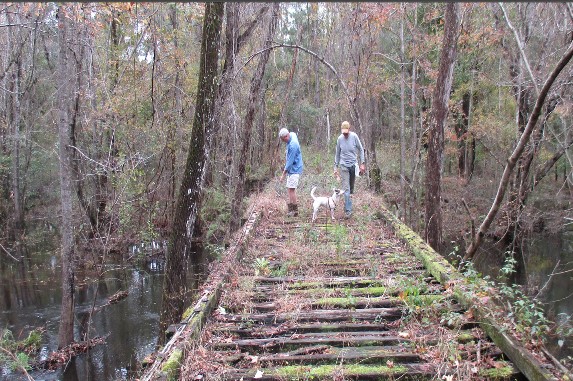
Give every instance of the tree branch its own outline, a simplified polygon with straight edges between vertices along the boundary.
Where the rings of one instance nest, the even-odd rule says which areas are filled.
[[[510,29],[514,35],[521,55],[534,87],[536,94],[539,97],[540,92],[536,81],[530,66],[526,55],[524,49],[523,45],[517,31],[512,24],[510,20],[502,3],[498,3],[502,11],[507,24]]]
[[[9,257],[18,262],[20,262],[20,260],[19,260],[12,255],[11,254],[1,243],[0,246],[0,247]]]
[[[534,182],[533,187],[537,186],[541,180],[545,177],[550,170],[555,164],[563,155],[567,149],[573,145],[573,140],[564,146],[563,146],[548,160],[545,163],[534,175]]]
[[[529,139],[534,128],[540,116],[543,105],[551,87],[559,74],[569,62],[573,56],[573,44],[570,44],[568,49],[549,76],[546,81],[538,97],[525,129],[520,138],[512,154],[508,159],[500,182],[496,196],[490,210],[481,225],[471,244],[466,251],[464,260],[469,260],[473,258],[485,235],[498,212],[509,182],[510,176]]]
[[[305,47],[298,45],[279,43],[274,43],[274,45],[263,49],[251,55],[244,64],[239,71],[248,65],[248,63],[258,55],[263,53],[268,50],[271,50],[279,48],[287,48],[298,49],[310,55],[315,58],[321,63],[325,65],[335,76],[338,81],[341,85],[343,89],[345,95],[348,101],[355,119],[358,123],[360,130],[362,130],[362,126],[360,117],[354,102],[349,94],[348,89],[344,81],[339,74],[332,64],[327,61],[316,53]],[[236,76],[238,72],[234,75]]]

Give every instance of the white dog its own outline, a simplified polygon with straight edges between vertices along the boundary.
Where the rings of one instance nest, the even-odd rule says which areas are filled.
[[[317,213],[321,205],[323,205],[329,208],[331,215],[332,220],[335,220],[334,212],[339,195],[343,193],[343,190],[335,188],[333,188],[333,193],[330,197],[323,196],[317,197],[313,194],[317,187],[313,187],[311,191],[311,196],[313,199],[313,209],[312,222],[314,222],[316,218]]]

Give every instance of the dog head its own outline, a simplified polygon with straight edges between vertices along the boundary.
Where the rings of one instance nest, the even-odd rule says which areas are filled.
[[[344,190],[336,188],[333,188],[333,191],[332,198],[336,199],[338,196],[344,193]]]

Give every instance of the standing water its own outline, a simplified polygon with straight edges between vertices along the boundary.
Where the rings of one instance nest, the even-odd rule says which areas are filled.
[[[95,346],[87,353],[78,355],[65,366],[54,371],[30,371],[30,376],[37,381],[90,381],[110,381],[130,379],[143,359],[155,350],[158,334],[163,282],[163,261],[152,260],[134,266],[124,265],[109,265],[100,277],[89,274],[78,274],[76,282],[76,293],[75,338],[76,342],[86,331],[87,317],[93,305],[99,306],[118,291],[127,291],[129,296],[115,304],[109,305],[94,313],[92,322],[89,326],[90,337],[105,337],[105,343]],[[24,339],[33,328],[44,328],[43,342],[40,353],[40,359],[45,359],[48,354],[57,349],[61,296],[61,265],[58,250],[36,252],[20,262],[8,261],[4,258],[0,261],[0,329],[9,329],[17,340]],[[22,372],[3,368],[0,377],[0,381],[12,381],[29,380]],[[201,275],[195,275],[190,282],[196,288]]]
[[[552,329],[543,336],[545,345],[555,358],[570,366],[573,362],[573,231],[563,231],[552,235],[535,233],[528,238],[523,247],[523,261],[517,265],[519,274],[514,281],[521,286],[527,295],[541,304],[544,314],[552,324]],[[490,244],[483,244],[482,256],[476,256],[475,267],[479,272],[494,279],[498,279],[505,254]],[[537,324],[536,319],[532,318],[533,326]]]

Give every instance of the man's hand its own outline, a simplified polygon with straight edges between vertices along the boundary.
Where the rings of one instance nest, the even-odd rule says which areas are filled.
[[[365,173],[365,165],[363,162],[359,167],[359,174],[362,175]]]
[[[340,177],[339,173],[337,169],[335,169],[333,175],[334,173],[334,175],[338,181],[340,181]]]

